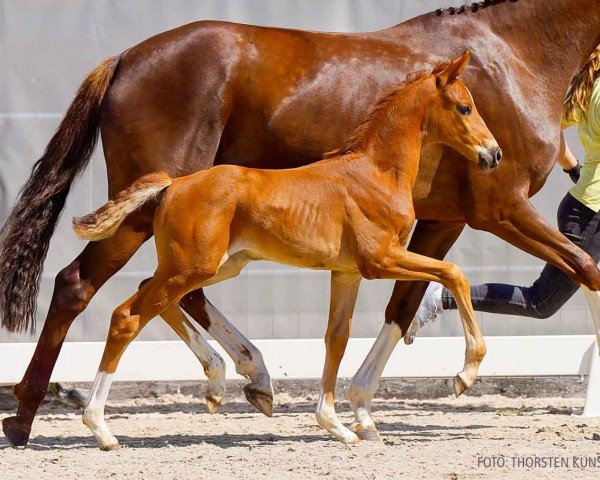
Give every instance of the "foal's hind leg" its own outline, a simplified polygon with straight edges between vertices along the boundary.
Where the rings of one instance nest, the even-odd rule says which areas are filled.
[[[206,404],[210,413],[214,413],[223,400],[226,390],[225,364],[221,356],[216,352],[188,319],[179,306],[178,303],[174,303],[161,314],[162,319],[169,325],[186,344],[198,359],[202,365],[205,373],[208,379],[208,387],[205,396]],[[146,279],[140,283],[140,288],[147,283],[151,279]]]
[[[388,258],[380,261],[372,268],[371,273],[378,278],[386,278],[400,280],[415,280],[436,281],[443,284],[454,294],[458,304],[466,341],[465,362],[463,369],[455,378],[454,388],[457,396],[470,388],[476,377],[478,367],[486,352],[484,341],[478,326],[470,300],[470,290],[468,282],[458,267],[454,265],[410,252],[400,248],[396,248],[389,252]],[[394,323],[386,323],[370,352],[353,379],[349,392],[349,398],[356,416],[356,433],[363,438],[378,438],[375,427],[370,415],[372,397],[376,390],[385,365],[402,334],[400,327]]]
[[[222,358],[210,345],[191,323],[187,318],[177,303],[174,303],[160,315],[190,348],[196,356],[202,365],[205,373],[208,379],[208,386],[205,396],[207,407],[210,413],[214,413],[224,398],[226,390],[225,373],[225,364]]]
[[[189,314],[219,343],[234,361],[237,373],[251,380],[251,382],[243,387],[246,398],[257,410],[270,417],[273,412],[273,389],[271,379],[260,351],[243,335],[237,329],[223,314],[206,299],[201,289],[186,294],[179,302],[183,309]]]
[[[322,379],[322,390],[317,404],[316,417],[318,424],[331,433],[336,438],[346,444],[356,443],[360,440],[357,435],[342,424],[336,414],[335,409],[335,386],[340,363],[346,348],[350,332],[352,317],[360,283],[362,276],[354,274],[344,274],[337,272],[331,272],[331,295],[328,326],[325,337],[326,351],[326,357]]]
[[[50,377],[67,333],[73,321],[86,307],[99,288],[127,262],[145,240],[151,236],[151,223],[140,214],[131,216],[119,229],[113,237],[99,242],[88,243],[84,250],[72,263],[57,274],[52,299],[44,325],[33,356],[21,382],[14,387],[14,394],[19,402],[17,415],[3,419],[2,426],[7,439],[14,446],[22,446],[27,444],[34,416],[46,393]]]
[[[273,389],[271,379],[260,351],[204,296],[203,289],[197,289],[183,296],[179,304],[191,317],[221,345],[234,362],[237,373],[251,380],[251,383],[244,386],[244,393],[249,403],[262,413],[270,417],[273,412]],[[212,284],[237,276],[243,267],[247,264],[247,260],[238,258],[234,255],[219,269],[218,274],[208,282]]]
[[[98,441],[101,450],[110,450],[118,448],[118,441],[110,432],[104,420],[104,409],[114,373],[121,357],[127,347],[149,320],[158,315],[179,299],[181,295],[187,291],[187,284],[172,277],[157,273],[151,280],[140,288],[137,292],[114,311],[111,322],[107,340],[96,378],[93,385],[88,403],[83,413],[83,421],[90,429]]]

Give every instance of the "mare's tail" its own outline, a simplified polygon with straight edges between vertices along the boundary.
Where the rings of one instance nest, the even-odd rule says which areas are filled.
[[[28,180],[21,190],[17,202],[0,232],[0,314],[2,326],[12,333],[29,329],[34,332],[37,297],[43,264],[56,225],[73,181],[86,167],[97,141],[99,126],[100,107],[119,63],[119,57],[109,57],[88,75],[81,85],[72,103],[42,156],[35,164]]]

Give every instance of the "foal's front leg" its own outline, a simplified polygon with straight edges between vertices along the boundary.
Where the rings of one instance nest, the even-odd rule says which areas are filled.
[[[345,444],[355,443],[359,441],[358,436],[343,425],[337,416],[335,410],[335,386],[340,363],[346,348],[350,332],[352,318],[361,279],[361,275],[336,272],[331,272],[331,295],[328,325],[325,337],[326,351],[326,356],[322,380],[322,390],[317,404],[316,415],[317,423]]]
[[[442,284],[452,292],[457,300],[466,341],[465,362],[463,369],[455,378],[454,387],[457,396],[471,387],[476,378],[478,367],[487,351],[470,300],[470,290],[469,283],[456,265],[426,257],[397,247],[390,250],[387,257],[374,262],[369,272],[369,276],[399,280],[413,280],[436,281]],[[370,352],[353,379],[349,392],[349,398],[356,417],[355,430],[364,439],[377,439],[376,429],[370,414],[372,398],[378,386],[381,374],[396,344],[402,336],[402,331],[398,325],[392,322],[386,323]]]

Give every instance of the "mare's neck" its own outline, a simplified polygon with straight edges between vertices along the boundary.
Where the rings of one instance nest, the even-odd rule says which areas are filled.
[[[418,33],[425,29],[431,37],[447,38],[450,43],[460,43],[453,48],[458,54],[468,39],[474,38],[475,44],[482,41],[498,49],[497,57],[509,56],[518,59],[524,71],[538,80],[539,86],[547,93],[555,93],[561,103],[572,78],[600,42],[600,0],[520,0],[516,2],[508,1],[472,12],[469,7],[465,13],[450,15],[447,9],[440,17],[433,13],[419,17],[386,30],[387,35],[397,36],[404,42],[413,34],[409,31],[414,27]],[[476,54],[479,47],[473,48]]]
[[[542,1],[522,0],[513,4],[507,2],[503,5],[488,7],[484,17],[491,31],[510,44],[521,59],[525,59],[528,66],[536,67],[544,73],[550,71],[561,77],[562,83],[568,83],[574,74],[587,60],[592,52],[600,42],[600,2],[596,0],[546,0]]]

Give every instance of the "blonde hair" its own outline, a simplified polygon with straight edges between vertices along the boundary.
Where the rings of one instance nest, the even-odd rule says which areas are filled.
[[[587,118],[587,113],[592,92],[595,82],[600,76],[600,44],[595,50],[582,68],[572,80],[567,93],[563,108],[563,119],[569,122]]]

